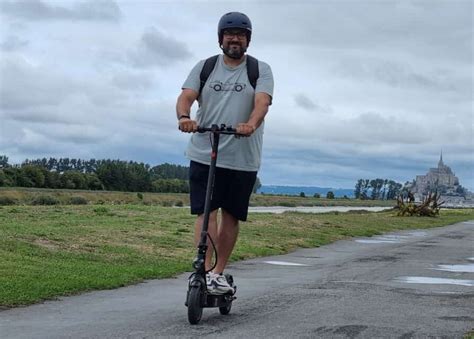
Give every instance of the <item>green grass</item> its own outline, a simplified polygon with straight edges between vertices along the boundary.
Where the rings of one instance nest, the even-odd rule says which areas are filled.
[[[187,208],[175,208],[128,204],[124,205],[73,205],[29,206],[17,205],[0,207],[0,307],[11,307],[30,304],[43,300],[90,290],[115,288],[147,279],[171,277],[191,269],[191,261],[195,254],[193,243],[193,228],[194,218]],[[320,246],[344,238],[354,236],[370,236],[394,230],[436,227],[474,218],[474,209],[443,210],[438,218],[396,217],[393,212],[367,213],[339,213],[317,214],[294,213],[274,214],[251,214],[248,222],[242,224],[239,240],[231,259],[238,260],[259,256],[285,253],[300,247],[311,247]]]

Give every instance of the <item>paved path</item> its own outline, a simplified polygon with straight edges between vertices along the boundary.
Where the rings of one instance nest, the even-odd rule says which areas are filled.
[[[299,250],[289,255],[256,259],[233,264],[228,271],[233,273],[239,288],[238,297],[229,316],[221,316],[216,309],[205,309],[201,324],[193,326],[188,324],[184,302],[187,274],[176,279],[156,280],[115,290],[94,292],[31,306],[0,312],[0,338],[147,338],[168,337],[191,338],[201,337],[222,338],[422,338],[430,336],[452,338],[459,338],[474,326],[474,220],[431,230],[398,232],[383,236],[340,241],[320,248]]]

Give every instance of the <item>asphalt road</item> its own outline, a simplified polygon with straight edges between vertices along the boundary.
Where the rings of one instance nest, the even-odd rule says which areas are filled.
[[[416,338],[434,337],[460,338],[474,326],[474,221],[429,230],[407,231],[371,238],[361,238],[338,242],[321,248],[300,250],[284,256],[262,258],[236,263],[229,268],[238,286],[238,296],[229,315],[223,316],[215,309],[206,309],[199,325],[188,325],[184,303],[187,275],[182,275],[176,279],[156,280],[115,290],[100,291],[0,312],[0,338],[145,338],[168,337],[191,338],[201,337],[222,338]]]

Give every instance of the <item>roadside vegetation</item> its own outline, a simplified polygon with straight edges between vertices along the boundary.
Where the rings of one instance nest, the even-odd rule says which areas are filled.
[[[193,219],[187,208],[174,208],[141,204],[89,204],[83,205],[22,205],[0,206],[0,307],[5,308],[31,304],[39,301],[91,290],[116,288],[148,279],[171,277],[191,269],[191,262],[195,252],[193,244]],[[474,219],[474,209],[442,210],[437,218],[397,217],[394,211],[376,213],[360,212],[313,214],[300,213],[266,214],[251,214],[248,221],[241,226],[241,234],[231,260],[240,260],[248,258],[286,253],[300,247],[316,247],[352,236],[371,236],[394,230],[427,228],[446,225],[461,221]],[[147,199],[148,194],[144,194],[143,200]]]

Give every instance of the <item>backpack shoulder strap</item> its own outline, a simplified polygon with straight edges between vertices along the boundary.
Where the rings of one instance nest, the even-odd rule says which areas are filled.
[[[259,71],[258,60],[255,58],[249,55],[247,55],[247,72],[250,84],[251,84],[254,89],[256,88],[256,84],[259,77]]]
[[[214,68],[217,61],[219,55],[215,55],[213,56],[208,58],[205,62],[201,71],[200,76],[200,82],[199,97],[206,82]]]

